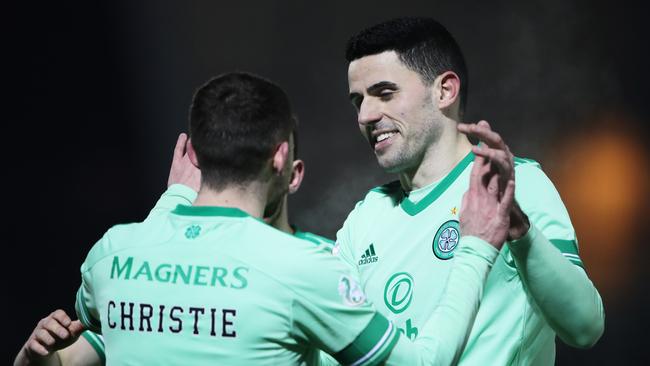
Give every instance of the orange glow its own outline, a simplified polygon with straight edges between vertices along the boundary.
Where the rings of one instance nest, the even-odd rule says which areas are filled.
[[[634,255],[636,246],[644,244],[640,239],[640,225],[644,225],[647,210],[648,188],[648,168],[650,164],[638,137],[621,132],[622,123],[616,121],[594,131],[589,135],[569,136],[554,153],[553,160],[555,169],[550,173],[568,209],[578,236],[581,256],[592,279],[602,293],[612,293],[625,284],[632,274],[630,262]]]

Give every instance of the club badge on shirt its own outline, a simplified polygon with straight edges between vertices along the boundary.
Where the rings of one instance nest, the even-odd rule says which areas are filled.
[[[459,226],[459,221],[455,220],[449,220],[441,225],[438,229],[433,240],[432,247],[434,253],[437,258],[444,260],[452,258],[454,250],[458,245],[460,239]]]

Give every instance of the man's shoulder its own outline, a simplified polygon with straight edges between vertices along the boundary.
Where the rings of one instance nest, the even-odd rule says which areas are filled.
[[[134,231],[138,225],[143,225],[140,223],[128,223],[126,224],[119,224],[114,226],[107,230],[100,240],[96,242],[89,252],[83,265],[88,269],[89,269],[95,264],[103,258],[111,254],[122,250],[128,241],[122,240],[128,236],[130,232]]]
[[[520,157],[515,156],[513,160],[514,160],[515,169],[526,168],[536,168],[541,170],[541,164],[533,159]]]
[[[320,235],[310,232],[302,231],[297,229],[294,235],[294,236],[300,239],[306,240],[318,245],[327,245],[332,246],[334,245],[334,241],[330,239]]]
[[[516,183],[517,183],[517,189],[524,188],[527,192],[531,193],[543,191],[555,191],[554,185],[542,168],[541,164],[534,160],[526,158],[515,157],[514,159]]]
[[[368,191],[366,197],[377,196],[390,196],[398,194],[401,194],[402,191],[400,181],[396,180],[373,188]]]
[[[373,188],[369,190],[361,201],[357,205],[357,207],[379,205],[387,204],[391,206],[398,204],[403,197],[403,191],[399,179]]]
[[[105,232],[101,239],[96,242],[89,252],[84,263],[84,268],[89,269],[104,258],[119,252],[147,243],[156,242],[155,237],[168,236],[171,229],[165,220],[148,220],[141,222],[118,224],[113,226]]]

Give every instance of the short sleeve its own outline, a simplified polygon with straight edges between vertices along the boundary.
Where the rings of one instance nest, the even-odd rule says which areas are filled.
[[[94,292],[93,273],[92,268],[98,257],[102,256],[103,246],[108,240],[108,234],[105,234],[104,237],[97,242],[90,251],[81,267],[81,272],[82,282],[77,292],[76,296],[75,309],[78,317],[86,329],[101,334],[101,323]]]

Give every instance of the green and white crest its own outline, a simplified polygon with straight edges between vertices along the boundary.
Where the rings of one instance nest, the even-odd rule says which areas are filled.
[[[458,244],[460,239],[459,224],[458,220],[449,220],[440,226],[435,235],[432,245],[433,252],[439,259],[446,260],[453,257],[453,253]]]

